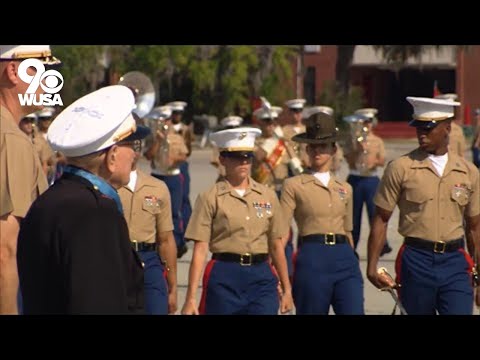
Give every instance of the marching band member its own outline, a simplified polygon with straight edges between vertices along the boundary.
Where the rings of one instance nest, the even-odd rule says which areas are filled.
[[[171,199],[172,218],[174,227],[174,235],[177,248],[177,257],[180,258],[188,251],[184,238],[184,226],[182,209],[183,203],[183,186],[181,177],[180,164],[186,160],[188,151],[182,136],[176,133],[171,122],[172,110],[170,106],[162,106],[153,110],[151,115],[157,118],[152,120],[160,124],[160,126],[155,125],[156,132],[146,138],[146,149],[144,156],[151,161],[151,175],[156,178],[164,181],[167,186],[170,193]]]

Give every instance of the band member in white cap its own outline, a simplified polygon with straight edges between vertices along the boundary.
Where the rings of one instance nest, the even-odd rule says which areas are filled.
[[[151,175],[156,178],[162,180],[167,185],[171,198],[172,217],[174,228],[173,232],[177,248],[177,257],[180,258],[188,251],[184,237],[185,227],[182,209],[184,204],[183,200],[184,184],[183,177],[181,173],[180,165],[187,160],[188,149],[181,135],[177,133],[172,122],[172,109],[170,105],[166,105],[155,108],[149,116],[158,124],[153,127],[157,131],[146,139],[146,150],[144,154],[147,159],[151,161]]]
[[[305,132],[305,126],[303,120],[303,112],[306,101],[305,99],[293,99],[288,101],[284,104],[288,107],[288,111],[290,115],[290,123],[285,125],[282,130],[284,139],[287,141],[292,151],[298,159],[302,160],[304,152],[300,144],[295,144],[290,141],[292,137],[300,133]],[[290,170],[289,175],[291,176],[296,175]],[[300,165],[306,165],[305,163]]]
[[[454,109],[459,103],[447,100],[413,97],[407,97],[407,101],[413,106],[413,119],[409,125],[416,127],[419,147],[407,154],[389,163],[385,171],[375,197],[376,210],[368,243],[368,256],[367,275],[370,281],[378,288],[392,285],[376,272],[380,253],[386,234],[388,222],[396,205],[400,210],[398,232],[406,238],[398,253],[395,265],[396,282],[400,284],[399,297],[407,313],[413,315],[456,314],[472,314],[473,306],[473,289],[475,277],[478,267],[472,260],[472,256],[479,258],[480,252],[480,190],[479,171],[472,163],[448,150],[448,143]],[[466,236],[469,254],[464,250]],[[477,301],[480,300],[477,290]]]
[[[219,159],[220,155],[217,146],[213,145],[212,148],[212,157],[210,163],[212,165],[218,170],[218,176],[216,182],[224,179],[225,175],[225,167],[221,164]],[[224,118],[220,121],[220,126],[221,128],[217,131],[236,128],[240,126],[243,122],[243,118],[239,116],[231,115]]]
[[[288,224],[294,218],[299,228],[298,246],[294,264],[293,287],[293,295],[297,314],[328,314],[331,305],[336,314],[352,314],[359,315],[364,313],[363,301],[363,281],[358,259],[354,255],[351,232],[352,228],[352,190],[349,184],[336,178],[330,171],[332,158],[336,150],[337,131],[333,117],[323,112],[317,112],[306,119],[306,132],[294,136],[291,140],[306,144],[311,166],[309,170],[300,175],[287,179],[284,183],[281,198],[281,204]]]
[[[182,228],[182,237],[184,233],[191,215],[192,209],[190,201],[190,179],[188,157],[191,155],[194,138],[192,127],[186,124],[183,118],[185,110],[188,104],[183,101],[174,101],[166,104],[172,108],[172,114],[171,119],[175,133],[181,135],[188,150],[187,157],[184,161],[181,162],[179,168],[181,173],[182,189],[182,195],[181,214],[183,227]],[[179,247],[179,253],[186,251],[186,247]]]
[[[19,66],[25,59],[34,58],[39,60],[45,66],[60,64],[59,60],[53,57],[49,45],[0,45],[0,255],[0,314],[18,314],[17,298],[18,288],[17,259],[16,261],[17,241],[20,221],[26,214],[33,200],[48,187],[46,178],[31,140],[20,130],[18,125],[23,117],[44,107],[35,104],[22,106],[19,100],[19,94],[26,94],[29,84],[22,81],[19,75]],[[27,73],[31,76],[35,75],[34,69],[26,69]],[[40,85],[37,90],[37,95],[44,92]]]
[[[25,314],[124,314],[144,312],[144,288],[142,264],[131,244],[121,202],[116,189],[128,184],[135,156],[134,146],[151,131],[147,127],[137,126],[132,113],[135,104],[133,94],[129,88],[119,85],[99,89],[77,100],[60,113],[49,129],[47,139],[54,150],[61,151],[67,158],[68,163],[61,178],[34,202],[22,223],[18,244],[18,267]]]
[[[189,274],[189,283],[185,302],[181,314],[277,314],[279,310],[278,280],[269,261],[269,254],[277,270],[281,285],[280,308],[281,313],[290,311],[293,306],[282,237],[289,231],[284,221],[279,202],[274,191],[256,182],[249,176],[253,154],[255,136],[260,135],[260,130],[253,128],[235,128],[216,132],[211,135],[211,139],[220,149],[220,159],[226,170],[225,180],[218,182],[209,190],[198,196],[185,236],[195,242]],[[196,292],[209,249],[213,254],[204,271],[202,295],[199,309],[197,305]]]
[[[375,108],[363,108],[355,111],[353,115],[348,116],[343,119],[348,121],[347,118],[354,119],[355,124],[362,130],[357,134],[358,128],[352,131],[352,135],[346,143],[345,150],[345,157],[349,166],[349,173],[347,181],[352,187],[353,191],[353,232],[352,232],[355,249],[357,249],[360,239],[363,209],[365,203],[370,227],[372,222],[375,208],[373,200],[380,181],[379,175],[379,169],[385,165],[385,148],[384,141],[379,137],[373,133],[373,128],[377,120],[376,116],[379,111]],[[381,252],[381,256],[390,253],[392,249],[387,239]]]

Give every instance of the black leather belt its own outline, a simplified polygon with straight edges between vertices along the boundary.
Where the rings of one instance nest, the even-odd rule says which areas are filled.
[[[346,243],[348,242],[347,237],[344,235],[330,233],[332,234],[313,234],[299,237],[299,244],[301,244],[305,242],[315,242],[323,244],[332,245]]]
[[[149,243],[141,242],[131,241],[131,246],[137,251],[156,251],[158,246],[157,247],[157,243]]]
[[[444,242],[442,241],[431,241],[419,238],[411,237],[405,237],[404,243],[409,246],[421,249],[432,251],[436,253],[452,252],[464,247],[463,237],[458,239],[453,240]]]
[[[223,261],[240,263],[240,265],[247,266],[254,264],[258,264],[264,262],[268,259],[268,254],[253,254],[245,253],[247,254],[224,253],[212,253],[212,259]]]

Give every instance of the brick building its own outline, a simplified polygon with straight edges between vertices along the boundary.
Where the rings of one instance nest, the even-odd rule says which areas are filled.
[[[409,59],[405,65],[399,70],[395,71],[383,61],[380,53],[375,52],[372,46],[356,45],[353,60],[350,69],[350,81],[352,85],[361,86],[364,93],[365,106],[378,108],[380,121],[407,121],[411,115],[411,107],[405,99],[406,96],[417,96],[432,97],[435,81],[441,94],[453,92],[458,93],[461,104],[459,121],[464,121],[466,125],[470,125],[473,110],[480,107],[480,46],[471,46],[466,50],[458,50],[453,46],[443,46],[438,51],[433,49],[423,54],[420,59]],[[304,45],[304,55],[298,57],[294,66],[295,79],[293,80],[296,96],[305,97],[310,104],[318,104],[318,100],[326,84],[335,80],[335,72],[337,57],[337,45]],[[303,62],[303,75],[301,69],[301,62]]]

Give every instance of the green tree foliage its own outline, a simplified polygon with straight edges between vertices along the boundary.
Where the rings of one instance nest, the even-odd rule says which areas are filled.
[[[95,90],[98,78],[101,77],[102,67],[99,60],[103,51],[103,46],[91,46],[85,45],[81,46],[69,45],[52,45],[52,53],[62,61],[62,65],[60,71],[64,79],[64,85],[61,91],[61,94],[65,107],[79,97],[84,95],[89,92]]]
[[[198,45],[116,45],[114,46],[54,46],[53,50],[63,62],[62,73],[65,80],[62,96],[66,105],[86,93],[108,84],[108,77],[114,74],[118,76],[130,71],[141,71],[150,77],[155,86],[158,105],[174,100],[183,100],[189,103],[188,111],[195,114],[208,113],[220,117],[237,112],[241,108],[249,108],[251,96],[265,96],[276,104],[282,102],[290,95],[291,91],[286,91],[285,83],[291,78],[291,61],[295,51],[294,47],[265,45],[261,46]]]

